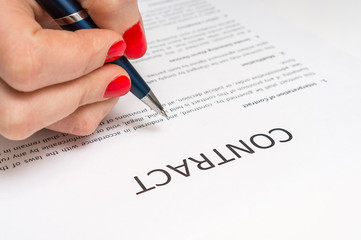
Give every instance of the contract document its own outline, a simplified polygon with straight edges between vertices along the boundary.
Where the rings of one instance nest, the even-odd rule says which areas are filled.
[[[130,94],[122,98],[113,110],[100,124],[94,133],[88,136],[75,136],[44,130],[23,141],[11,141],[0,137],[0,238],[6,240],[49,240],[150,239],[163,240],[256,239],[361,239],[361,209],[361,165],[360,135],[361,131],[360,62],[329,47],[321,41],[287,24],[257,1],[205,0],[141,0],[139,3],[148,39],[148,53],[142,58],[132,62],[163,104],[169,119],[156,114]]]

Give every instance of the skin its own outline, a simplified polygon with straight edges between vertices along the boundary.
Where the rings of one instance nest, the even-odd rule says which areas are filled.
[[[122,68],[113,64],[104,64],[109,48],[115,43],[121,40],[124,32],[138,22],[141,18],[136,0],[79,0],[82,5],[101,29],[83,30],[72,32],[61,30],[48,15],[37,4],[34,0],[0,0],[0,14],[2,18],[0,26],[0,94],[1,98],[0,107],[0,134],[9,139],[17,140],[24,139],[44,128],[66,133],[81,135],[88,135],[96,129],[99,123],[117,102],[117,98],[108,99],[103,97],[108,84],[118,76],[122,75],[129,76]]]

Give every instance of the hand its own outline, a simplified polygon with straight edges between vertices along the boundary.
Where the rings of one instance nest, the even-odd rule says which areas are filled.
[[[116,1],[106,0],[78,0],[101,29],[79,30],[75,32],[61,30],[49,16],[34,0],[0,0],[0,14],[2,18],[0,26],[0,94],[1,98],[0,109],[0,134],[14,140],[24,139],[41,129],[46,128],[62,132],[79,135],[88,135],[96,129],[99,123],[115,104],[119,97],[127,93],[130,89],[130,82],[128,74],[120,67],[114,64],[103,64],[113,61],[124,54],[130,58],[138,58],[145,54],[146,48],[146,42],[141,18],[136,0],[120,0]]]

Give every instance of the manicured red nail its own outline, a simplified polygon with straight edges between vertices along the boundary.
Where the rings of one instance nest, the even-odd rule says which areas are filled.
[[[131,86],[131,82],[129,78],[127,76],[121,75],[123,76],[119,76],[115,79],[108,85],[104,94],[104,98],[120,97],[126,94],[130,91]]]
[[[142,57],[145,53],[147,49],[147,44],[144,31],[141,25],[140,20],[139,22],[129,29],[124,33],[123,38],[126,43],[127,47],[125,51],[126,56],[130,58],[138,58]]]
[[[108,63],[116,60],[122,56],[123,56],[124,53],[126,49],[126,43],[122,40],[118,42],[117,42],[111,46],[106,57],[105,63]]]

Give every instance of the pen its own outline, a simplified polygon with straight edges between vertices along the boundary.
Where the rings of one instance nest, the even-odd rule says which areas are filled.
[[[81,29],[85,29],[98,28],[86,11],[81,6],[76,0],[36,0],[43,9],[49,13],[49,14],[63,29],[73,31]],[[160,114],[165,117],[168,117],[162,106],[152,91],[147,84],[136,70],[131,64],[125,56],[124,56],[112,62],[113,63],[118,65],[125,69],[129,75],[131,80],[131,87],[130,91],[138,98],[156,112]]]

